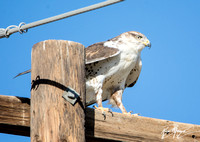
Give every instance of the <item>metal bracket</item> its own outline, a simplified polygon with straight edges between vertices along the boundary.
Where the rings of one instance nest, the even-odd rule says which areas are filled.
[[[77,100],[80,96],[80,94],[78,94],[75,90],[68,86],[66,90],[64,92],[62,97],[73,105],[75,105],[75,104]]]

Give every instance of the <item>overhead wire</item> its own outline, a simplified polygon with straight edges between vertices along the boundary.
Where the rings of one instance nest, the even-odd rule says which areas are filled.
[[[22,22],[17,26],[18,25],[14,25],[8,26],[8,27],[4,29],[5,28],[0,28],[0,38],[4,38],[4,37],[8,38],[11,34],[18,32],[22,34],[22,33],[26,33],[28,30],[28,29],[45,24],[56,21],[73,16],[93,10],[100,8],[116,3],[123,1],[125,0],[109,0],[96,4],[82,8],[72,11],[68,12],[58,15],[44,19],[27,24],[26,24],[23,22]]]

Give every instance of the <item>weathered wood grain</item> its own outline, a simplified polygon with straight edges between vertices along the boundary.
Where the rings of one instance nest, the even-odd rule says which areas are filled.
[[[133,116],[125,115],[118,113],[114,113],[113,112],[114,116],[113,118],[108,112],[106,119],[107,120],[103,120],[103,116],[102,116],[100,111],[90,109],[86,109],[86,135],[89,137],[99,138],[111,140],[122,141],[129,141],[131,142],[140,141],[157,142],[155,141],[176,142],[196,142],[200,141],[200,126],[198,125],[188,124],[170,121],[151,118],[144,117],[140,116]]]
[[[130,116],[124,115],[120,113],[113,113],[114,115],[113,117],[108,113],[105,121],[102,115],[98,110],[94,110],[90,108],[86,108],[86,121],[85,125],[86,129],[86,141],[89,142],[117,141],[147,141],[152,142],[150,141],[179,142],[196,142],[200,141],[200,126],[198,125],[188,124],[170,121],[151,118],[144,117],[140,116]],[[29,128],[29,123],[20,123],[23,121],[30,122],[30,112],[23,110],[30,110],[30,103],[29,105],[30,100],[27,98],[19,99],[19,97],[8,96],[4,96],[0,95],[0,133],[7,133],[27,136],[27,132],[29,135],[30,129],[23,129],[25,128]],[[6,114],[9,109],[9,120]],[[25,116],[27,117],[20,117]],[[26,114],[23,113],[26,112]]]
[[[0,95],[0,132],[2,133],[6,133],[19,135],[30,136],[30,99],[26,98],[19,97],[13,96],[8,96]]]
[[[49,40],[41,42],[34,45],[32,51],[32,57],[31,78],[32,82],[31,99],[31,142],[75,142],[73,141],[81,142],[85,142],[85,115],[84,111],[85,105],[85,77],[84,64],[85,66],[84,57],[84,46],[78,43],[70,41],[56,40]],[[81,95],[81,99],[73,106],[62,97],[62,95],[69,85],[74,90]]]

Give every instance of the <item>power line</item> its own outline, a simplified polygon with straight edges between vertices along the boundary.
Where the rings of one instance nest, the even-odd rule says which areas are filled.
[[[23,33],[27,32],[28,29],[45,24],[59,20],[80,14],[86,12],[100,8],[116,3],[123,1],[125,0],[107,0],[107,1],[96,4],[86,7],[82,8],[72,11],[62,14],[51,17],[27,24],[26,24],[23,22],[20,23],[19,26],[14,25],[8,26],[5,30],[4,28],[0,28],[0,38],[8,37],[12,34],[18,32]]]

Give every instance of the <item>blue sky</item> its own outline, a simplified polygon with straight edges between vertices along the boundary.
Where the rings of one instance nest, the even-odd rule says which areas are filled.
[[[123,95],[123,102],[127,110],[138,113],[142,116],[194,124],[200,125],[200,115],[199,111],[200,103],[200,65],[199,58],[200,49],[199,45],[200,37],[200,13],[200,0],[161,0],[125,0],[125,1],[114,5],[72,17],[59,21],[31,29],[27,33],[23,34],[16,33],[7,38],[0,39],[0,61],[1,71],[0,94],[13,96],[30,97],[30,84],[31,86],[30,74],[22,76],[16,79],[12,79],[18,73],[31,68],[31,49],[34,44],[41,41],[51,39],[59,39],[75,41],[87,46],[97,42],[104,41],[127,31],[138,31],[146,35],[153,45],[150,50],[146,48],[142,51],[142,55],[143,67],[138,81],[134,87],[126,89]],[[103,1],[104,0],[56,0],[14,1],[8,0],[1,2],[0,28],[5,28],[10,25],[17,25],[21,22],[30,23],[42,19],[80,8]],[[26,137],[16,136],[12,135],[0,134],[1,141],[9,142],[13,141],[18,142],[24,142],[31,140]],[[112,111],[121,112],[117,108]],[[105,102],[103,106],[107,106]]]

